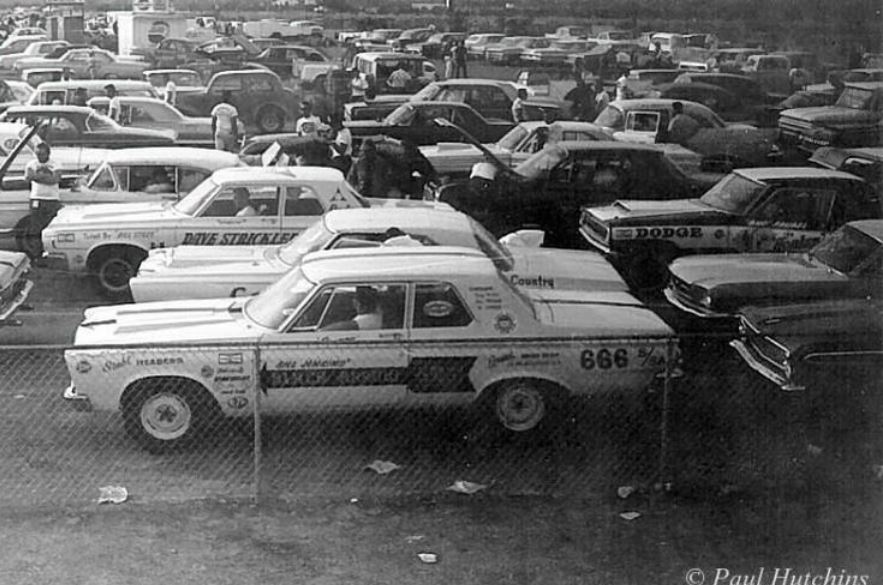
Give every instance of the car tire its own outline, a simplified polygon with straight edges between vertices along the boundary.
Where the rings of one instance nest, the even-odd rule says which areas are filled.
[[[657,251],[647,247],[634,252],[626,263],[625,270],[625,280],[635,289],[642,291],[658,291],[666,285],[669,275],[668,265],[676,255],[672,252],[662,251]]]
[[[555,418],[558,408],[559,398],[551,388],[545,387],[540,381],[525,379],[515,379],[502,382],[494,393],[492,401],[493,411],[496,420],[503,428],[512,433],[521,433],[540,430],[549,426],[549,421]]]
[[[216,420],[219,412],[216,404],[205,392],[190,381],[173,379],[157,379],[135,390],[123,406],[124,427],[127,433],[147,450],[153,453],[164,453],[191,445],[196,437],[204,431],[212,421]]]
[[[285,123],[285,113],[278,106],[265,106],[258,111],[256,118],[257,125],[262,133],[277,133],[283,130]]]
[[[136,275],[138,269],[146,254],[137,254],[131,250],[112,250],[100,256],[95,264],[95,272],[100,293],[108,299],[117,300],[131,300],[131,291],[129,285],[130,279]]]

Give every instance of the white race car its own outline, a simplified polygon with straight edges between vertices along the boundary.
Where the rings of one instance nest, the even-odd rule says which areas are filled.
[[[195,300],[88,308],[65,359],[72,380],[63,397],[80,409],[121,410],[127,431],[151,450],[164,450],[190,442],[218,416],[251,417],[257,396],[263,414],[468,403],[486,407],[505,428],[520,433],[551,423],[569,396],[643,391],[677,354],[672,348],[673,332],[659,317],[626,292],[595,292],[521,289],[514,287],[483,252],[468,248],[436,246],[337,249],[312,253],[281,279],[256,297]]]
[[[123,298],[129,294],[129,281],[150,249],[182,245],[226,246],[233,245],[268,245],[284,243],[311,225],[317,217],[332,209],[374,206],[438,206],[433,203],[417,201],[369,200],[358,194],[338,170],[324,167],[247,167],[217,170],[177,203],[156,202],[89,206],[80,208],[63,208],[43,232],[43,242],[49,266],[78,272],[87,271],[95,273],[102,290],[110,297]]]
[[[520,232],[504,238],[511,245],[503,245],[475,220],[460,212],[430,209],[408,209],[361,208],[331,211],[286,244],[274,246],[185,246],[153,250],[141,265],[138,275],[130,281],[133,298],[138,302],[253,295],[270,285],[300,263],[306,254],[320,250],[389,245],[456,245],[479,249],[489,257],[512,284],[528,288],[604,290],[629,290],[620,275],[601,255],[586,251],[539,248],[543,233]]]

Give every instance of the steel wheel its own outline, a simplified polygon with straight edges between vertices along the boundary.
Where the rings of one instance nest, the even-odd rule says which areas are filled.
[[[545,417],[547,409],[547,395],[536,384],[526,381],[508,382],[500,388],[495,397],[495,411],[497,419],[506,429],[516,432],[524,432],[537,428]]]
[[[257,126],[265,133],[272,133],[282,131],[284,124],[284,115],[277,107],[269,107],[261,110],[258,115]]]
[[[142,432],[152,439],[167,443],[179,440],[190,432],[194,424],[194,412],[186,397],[177,392],[157,392],[148,396],[141,404],[139,411],[139,419]]]

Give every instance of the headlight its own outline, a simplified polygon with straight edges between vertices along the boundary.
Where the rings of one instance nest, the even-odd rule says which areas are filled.
[[[75,233],[58,233],[53,236],[50,235],[49,237],[54,243],[61,244],[71,244],[75,243]]]
[[[707,308],[711,308],[712,302],[712,298],[710,294],[706,294],[701,298],[700,303],[701,305]]]

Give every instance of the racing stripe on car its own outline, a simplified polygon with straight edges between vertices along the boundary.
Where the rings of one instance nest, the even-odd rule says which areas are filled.
[[[474,392],[475,389],[469,378],[469,374],[477,358],[474,355],[470,357],[438,357],[412,358],[406,371],[404,381],[410,391],[416,393],[451,393]]]
[[[474,392],[474,388],[469,380],[469,374],[477,358],[473,357],[413,358],[406,368],[394,368],[388,367],[376,368],[282,369],[275,370],[267,369],[262,371],[261,378],[262,387],[266,389],[279,388],[406,385],[412,393],[449,393]]]

